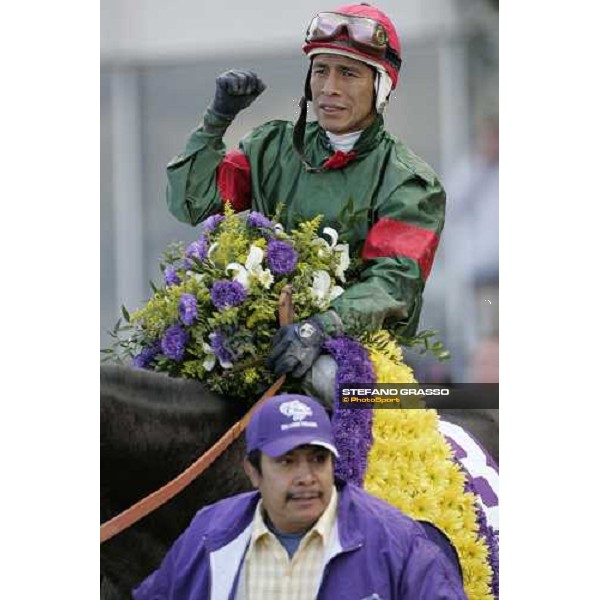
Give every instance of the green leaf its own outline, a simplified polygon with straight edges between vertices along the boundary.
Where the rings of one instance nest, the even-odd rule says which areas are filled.
[[[130,321],[130,315],[125,306],[123,305],[122,304],[121,309],[123,316],[128,324]]]

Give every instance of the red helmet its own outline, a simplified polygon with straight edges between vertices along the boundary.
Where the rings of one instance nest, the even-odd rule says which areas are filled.
[[[310,57],[320,53],[337,54],[350,57],[370,65],[383,75],[389,76],[389,89],[396,88],[401,62],[401,47],[397,33],[390,19],[380,10],[365,3],[342,6],[330,12],[322,12],[315,16],[308,27],[303,51]]]

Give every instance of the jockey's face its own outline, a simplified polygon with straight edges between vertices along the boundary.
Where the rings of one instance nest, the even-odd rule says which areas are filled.
[[[243,465],[253,484],[260,491],[264,508],[276,529],[283,533],[297,533],[308,530],[321,516],[329,504],[333,490],[333,467],[332,454],[323,447],[308,445],[299,447],[282,456],[274,458],[262,453],[261,458],[262,475],[246,460]]]
[[[376,115],[374,104],[374,70],[365,63],[343,56],[324,54],[319,54],[313,59],[310,82],[313,101],[313,109],[320,125],[326,130],[335,134],[349,133],[365,129],[374,119]]]

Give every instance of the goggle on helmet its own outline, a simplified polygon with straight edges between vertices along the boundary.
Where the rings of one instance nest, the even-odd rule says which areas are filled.
[[[307,29],[303,49],[310,59],[317,54],[333,54],[345,56],[365,63],[376,69],[377,75],[375,83],[377,112],[383,112],[391,91],[396,87],[401,63],[401,50],[398,35],[392,23],[384,13],[367,4],[342,6],[334,11],[318,13],[311,21]]]

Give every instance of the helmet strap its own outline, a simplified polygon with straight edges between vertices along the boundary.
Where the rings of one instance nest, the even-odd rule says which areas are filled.
[[[299,103],[300,113],[299,117],[294,126],[293,133],[293,145],[305,168],[309,172],[321,172],[325,169],[322,167],[316,167],[309,162],[304,153],[304,139],[305,135],[308,101],[312,101],[312,94],[310,84],[312,69],[312,57],[305,81],[304,93]]]
[[[383,69],[376,69],[375,80],[375,105],[377,113],[382,114],[389,101],[392,85],[391,77]]]

